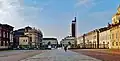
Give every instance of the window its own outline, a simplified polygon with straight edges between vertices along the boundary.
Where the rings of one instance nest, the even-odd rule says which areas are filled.
[[[26,41],[27,43],[27,40]]]
[[[114,46],[114,42],[112,42],[113,47]]]
[[[5,41],[3,41],[3,46],[5,46]]]
[[[112,34],[112,40],[114,38],[114,34]]]
[[[94,40],[96,37],[97,36],[94,36]]]
[[[5,32],[3,32],[3,36],[5,39]]]
[[[8,41],[7,40],[7,45],[9,45]]]
[[[6,33],[7,35],[7,39],[8,37],[8,32]]]
[[[116,42],[116,46],[118,46],[118,42]]]
[[[1,41],[1,46],[3,46],[3,41]]]
[[[102,43],[105,44],[105,42]]]
[[[1,29],[0,31],[0,38],[2,36]]]
[[[5,41],[5,46],[7,46],[7,41]]]
[[[116,40],[118,35],[116,32]]]
[[[1,39],[0,41],[0,47],[1,45]]]
[[[110,40],[111,38],[111,36],[109,35]]]
[[[25,42],[25,40],[22,41]]]

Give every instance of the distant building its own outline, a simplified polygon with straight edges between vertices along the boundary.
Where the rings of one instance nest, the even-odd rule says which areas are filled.
[[[77,25],[76,20],[76,16],[72,22],[71,27],[71,33],[73,38],[74,36],[74,47],[77,47],[77,43],[76,32],[76,23]]]
[[[68,46],[70,43],[71,45],[70,46],[73,47],[75,43],[75,37],[69,36],[66,37],[59,42],[63,45],[61,46]]]
[[[120,49],[120,4],[117,10],[117,12],[112,18],[112,24],[109,25],[110,29],[110,36],[111,42],[110,40],[111,44],[111,49]]]
[[[12,43],[13,43],[13,33],[12,35],[13,29],[14,27],[11,26],[7,24],[0,24],[0,49],[4,49],[5,47],[5,49],[10,48]]]
[[[116,24],[112,24],[110,27],[110,36],[111,42],[110,40],[111,44],[111,49],[120,49],[120,23]]]
[[[99,48],[111,48],[111,44],[110,39],[111,41],[110,36],[110,32],[109,27],[103,27],[105,28],[100,28],[99,31]]]
[[[77,38],[78,42],[78,44],[81,48],[81,45],[83,47],[84,46],[86,48],[103,48],[116,49],[120,49],[120,4],[117,10],[117,12],[112,18],[112,24],[109,24],[109,22],[107,27],[99,28],[101,29],[96,29],[85,34]]]
[[[85,35],[85,42],[84,40],[85,44],[85,48],[99,48],[99,34],[97,29],[96,29],[92,31],[91,31],[86,34]]]
[[[30,40],[31,41],[29,41],[32,48],[39,48],[43,45],[42,44],[43,35],[41,31],[34,28],[33,29],[27,30],[24,32],[24,35],[29,36]]]
[[[72,37],[76,37],[76,16],[75,18],[72,22],[71,28],[72,36]]]
[[[26,30],[30,29],[28,30],[32,29],[32,28],[28,26],[24,28],[23,28],[13,31],[13,48],[17,48],[19,45],[19,37],[23,35],[24,35],[25,30]]]
[[[40,48],[42,44],[42,40],[43,36],[42,32],[38,29],[33,28],[28,26],[29,27],[27,27],[20,29],[16,30],[12,33],[14,33],[14,47],[17,48],[21,47],[22,46],[22,47],[25,46],[26,47],[24,44],[26,44],[26,45],[30,47],[28,48]],[[27,42],[25,41],[24,40],[24,39],[28,41]],[[29,42],[29,43],[28,44],[28,42]],[[23,44],[22,44],[22,43],[23,43]]]
[[[57,47],[58,43],[58,42],[57,38],[43,38],[42,43],[42,45],[48,47],[48,45],[52,45],[50,46],[54,48]]]
[[[29,48],[30,47],[29,42],[30,44],[30,40],[29,36],[23,35],[19,37],[19,44],[20,48]]]
[[[81,35],[81,36],[77,38],[77,42],[78,48],[85,48],[85,35]]]
[[[111,44],[110,33],[109,27],[103,27],[105,28],[96,29],[85,34],[84,34],[77,38],[78,44],[80,48],[111,48]]]

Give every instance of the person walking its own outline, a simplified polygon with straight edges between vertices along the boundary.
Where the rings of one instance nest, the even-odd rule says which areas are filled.
[[[67,52],[67,46],[64,47],[65,52]]]

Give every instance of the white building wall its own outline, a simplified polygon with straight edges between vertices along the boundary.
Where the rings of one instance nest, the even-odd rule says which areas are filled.
[[[79,44],[83,43],[83,37],[78,37],[77,40],[77,44]]]
[[[19,37],[19,45],[29,45],[29,38],[27,37]]]
[[[57,40],[42,40],[42,43],[46,45],[49,43],[47,42],[51,42],[51,44],[57,44]]]
[[[74,44],[76,42],[73,40],[66,40],[62,41],[62,44],[67,45],[68,45],[68,42],[71,42],[69,43]]]
[[[106,48],[111,48],[110,37],[110,30],[105,30],[107,31],[100,32],[99,35],[99,44],[105,44],[106,46]],[[107,45],[108,45],[108,46],[107,47]]]

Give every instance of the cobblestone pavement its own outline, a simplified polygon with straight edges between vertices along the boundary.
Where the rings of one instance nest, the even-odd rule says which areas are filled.
[[[120,50],[115,50],[101,49],[75,49],[77,50],[72,50],[72,51],[82,54],[93,57],[99,59],[103,61],[120,61]]]
[[[13,50],[9,51],[1,51],[0,54],[0,61],[17,61],[30,57],[34,55],[39,54],[43,52],[47,52],[48,51],[40,50]]]
[[[19,54],[27,52],[30,52],[30,50],[7,50],[5,51],[0,51],[0,57],[8,56],[13,55]]]
[[[31,57],[27,58],[23,60],[20,61],[102,61],[85,55],[79,54],[75,52],[70,51],[64,52],[64,50],[60,49],[58,50],[50,50],[52,51],[42,53]]]

